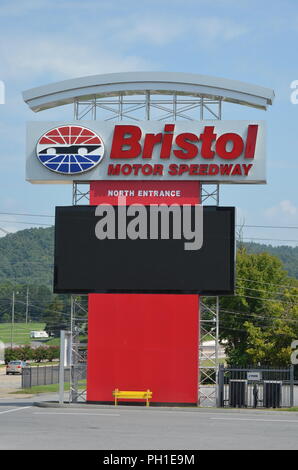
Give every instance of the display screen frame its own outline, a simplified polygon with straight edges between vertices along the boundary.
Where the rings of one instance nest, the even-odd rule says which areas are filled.
[[[67,253],[69,253],[70,245],[66,246],[62,239],[71,240],[74,245],[75,241],[74,238],[79,236],[75,234],[75,230],[71,230],[71,224],[77,227],[79,217],[94,216],[94,228],[98,219],[95,215],[96,205],[78,206],[56,206],[55,240],[54,259],[54,281],[53,292],[59,294],[81,294],[104,293],[161,294],[195,294],[208,296],[225,295],[233,295],[235,287],[235,208],[223,206],[203,206],[204,228],[204,232],[203,246],[210,251],[208,260],[218,255],[212,253],[212,247],[208,249],[204,243],[213,243],[213,248],[215,242],[210,242],[211,238],[205,235],[208,228],[208,214],[219,214],[224,212],[228,216],[229,222],[229,226],[225,227],[225,236],[227,237],[226,248],[228,253],[219,253],[228,265],[226,272],[226,277],[225,282],[222,282],[223,287],[217,288],[211,286],[203,285],[194,288],[185,286],[177,288],[177,282],[172,288],[167,285],[162,278],[162,272],[157,286],[156,274],[157,276],[159,271],[156,267],[155,278],[153,284],[140,287],[139,282],[146,270],[138,274],[135,278],[136,287],[132,285],[128,289],[126,280],[126,286],[111,287],[106,285],[101,287],[94,284],[93,280],[97,275],[92,276],[92,285],[78,287],[79,279],[71,286],[63,277],[70,277],[75,275],[82,276],[82,262],[80,262],[81,251],[77,257],[68,256],[69,267],[67,276],[63,272],[61,267],[67,258]],[[151,254],[155,255],[155,250],[162,246],[159,256],[164,257],[166,242],[171,243],[173,253],[177,254],[177,246],[182,254],[179,244],[185,243],[185,239],[175,240],[97,240],[94,234],[89,241],[92,245],[96,239],[96,243],[102,243],[102,255],[109,257],[113,259],[117,259],[117,249],[121,244],[125,249],[126,252],[132,249],[132,243],[136,243],[135,248],[143,247],[142,253],[147,252],[147,248],[151,250]],[[220,268],[215,259],[212,259],[213,268],[205,261],[205,265],[200,265],[199,271],[194,271],[194,255],[199,261],[201,249],[197,251],[186,251],[184,270],[188,267],[194,272],[203,273],[210,269],[209,277],[217,275]],[[61,238],[61,230],[69,231],[73,236],[67,237],[66,232]],[[136,256],[130,258],[129,266],[132,271],[133,268],[132,258],[140,259]],[[166,271],[172,273],[175,267],[175,261],[173,259],[172,270]],[[217,239],[220,232],[220,227],[216,227]],[[98,256],[90,258],[95,264]],[[117,211],[120,206],[112,206]],[[148,211],[151,206],[145,206]],[[84,241],[88,245],[88,238]],[[155,271],[152,267],[150,271]],[[113,262],[116,267],[117,263]]]

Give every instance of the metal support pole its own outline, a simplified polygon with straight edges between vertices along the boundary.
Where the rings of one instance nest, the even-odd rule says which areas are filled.
[[[150,120],[150,91],[146,91],[146,120]]]
[[[215,343],[215,363],[216,371],[215,369],[216,383],[216,398],[217,406],[218,406],[220,390],[219,389],[219,370],[220,366],[219,361],[219,298],[217,295],[216,300],[216,306],[215,327],[216,331],[215,338],[216,336]]]
[[[293,407],[294,405],[294,365],[291,365],[290,368],[290,407]]]
[[[13,346],[13,333],[14,325],[15,307],[15,293],[13,290],[12,299],[12,305],[11,322],[11,349]]]
[[[217,407],[223,407],[224,405],[224,365],[222,364],[220,364],[218,370],[217,389],[217,399],[216,403]]]
[[[64,384],[65,380],[64,379],[64,374],[65,354],[65,331],[61,329],[60,334],[60,354],[59,375],[59,403],[62,404],[64,403]]]
[[[74,318],[75,312],[75,302],[73,296],[71,296],[71,340],[72,362],[70,365],[71,370],[70,377],[70,392],[69,401],[76,403],[78,400],[79,395],[78,388],[79,377],[80,373],[79,368],[79,347],[78,349],[79,343],[78,332],[76,327]]]
[[[28,322],[28,318],[29,306],[29,287],[27,287],[26,298],[26,312],[25,316],[26,320],[25,319],[27,325]]]
[[[123,116],[123,96],[121,93],[119,96],[119,120],[122,120]]]

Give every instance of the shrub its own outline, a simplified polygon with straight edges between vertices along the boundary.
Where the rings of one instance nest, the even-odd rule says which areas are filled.
[[[40,362],[46,359],[47,359],[47,350],[48,348],[43,346],[39,346],[33,350],[33,355],[32,359],[36,361],[36,362]]]
[[[19,348],[6,348],[5,351],[5,357],[4,359],[6,364],[11,361],[16,360],[20,360],[20,353]]]
[[[19,358],[20,359],[24,361],[27,361],[33,359],[33,349],[29,346],[26,346],[18,348],[18,352]]]
[[[40,346],[36,348],[33,348],[29,346],[23,346],[25,347],[13,348],[5,348],[5,362],[6,364],[11,361],[16,360],[21,360],[25,361],[32,360],[38,362],[45,360],[47,360],[51,362],[55,359],[59,359],[60,353],[60,348],[57,346]]]
[[[49,346],[47,349],[47,358],[50,362],[54,359],[58,359],[60,355],[60,348],[57,346]]]

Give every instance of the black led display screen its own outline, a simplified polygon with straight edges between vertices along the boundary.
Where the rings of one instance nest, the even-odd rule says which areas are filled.
[[[193,231],[200,229],[195,224],[195,206],[189,209],[190,218],[186,219],[181,211],[181,220],[176,227],[181,228],[181,237],[177,238],[171,223],[175,219],[170,215],[168,237],[161,237],[162,227],[158,227],[158,236],[152,239],[150,228],[152,217],[149,206],[142,206],[146,214],[147,226],[141,230],[137,223],[133,223],[133,234],[139,231],[141,238],[132,239],[126,236],[119,235],[118,228],[120,213],[125,208],[116,206],[110,206],[112,219],[111,225],[103,225],[104,218],[95,214],[96,206],[69,206],[56,208],[55,232],[54,293],[170,293],[216,295],[232,295],[234,290],[235,226],[235,209],[231,207],[204,206],[202,224],[202,246],[198,249],[185,249],[191,241],[188,230],[185,236],[183,223],[191,220],[191,227]],[[125,223],[125,230],[135,218],[126,214]],[[105,230],[110,238],[99,239],[97,235]]]

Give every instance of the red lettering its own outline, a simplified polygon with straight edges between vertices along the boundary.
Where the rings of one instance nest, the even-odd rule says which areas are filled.
[[[119,175],[120,173],[121,166],[120,164],[112,165],[114,164],[109,164],[108,169],[108,175]]]
[[[250,170],[253,165],[252,164],[246,165],[247,164],[242,164],[243,169],[245,176],[248,176]]]
[[[152,165],[148,164],[146,164],[142,166],[142,174],[146,176],[149,175],[151,175],[153,171]]]
[[[223,175],[230,175],[231,171],[233,167],[233,165],[231,164],[229,165],[220,165],[220,174]]]
[[[157,133],[159,134],[146,134],[144,141],[143,151],[142,158],[152,158],[152,154],[153,152],[154,146],[162,141],[163,134],[161,133]]]
[[[153,174],[156,175],[163,175],[163,165],[157,164],[154,165]]]
[[[184,173],[188,172],[189,168],[189,166],[185,164],[181,164],[183,165],[179,165],[179,168],[178,175],[182,175]]]
[[[169,167],[168,174],[172,176],[174,176],[178,174],[178,165],[176,164],[170,164]]]
[[[141,146],[139,142],[142,134],[141,130],[138,126],[128,125],[116,125],[114,132],[110,157],[111,159],[130,158],[136,158],[141,152]],[[128,149],[124,149],[125,145],[129,147]]]
[[[195,164],[194,164],[190,165],[190,167],[189,174],[192,175],[199,175],[199,165]]]
[[[121,171],[123,175],[130,175],[132,171],[132,166],[129,164],[126,164],[122,165]]]
[[[132,166],[133,170],[133,174],[136,175],[138,175],[140,170],[142,166],[141,164],[133,164]]]
[[[172,147],[173,135],[172,133],[170,134],[164,134],[160,155],[160,158],[165,159],[171,158],[170,157]],[[175,125],[165,125],[164,130],[166,132],[173,132],[175,127]]]
[[[248,128],[244,157],[247,158],[254,158],[256,142],[258,130],[258,125],[249,125]]]
[[[202,141],[201,152],[201,156],[206,159],[210,159],[214,157],[215,152],[211,150],[212,142],[216,140],[217,134],[214,133],[214,126],[207,126],[204,128],[204,132],[200,135],[200,140]]]
[[[199,170],[199,175],[207,175],[208,167],[208,165],[206,164],[201,164]]]
[[[184,150],[174,150],[173,152],[175,156],[181,159],[191,159],[195,157],[198,153],[198,147],[192,143],[190,142],[198,142],[199,140],[198,136],[194,134],[190,133],[182,133],[177,136],[175,142],[179,147],[183,149]]]
[[[216,143],[216,152],[218,156],[224,159],[234,159],[239,157],[243,151],[244,144],[242,139],[240,135],[233,133],[228,133],[221,135],[218,139]],[[233,145],[232,144],[232,149],[228,152],[226,148],[229,141],[231,141]]]
[[[231,174],[232,176],[235,175],[242,175],[241,166],[240,164],[236,164],[234,167],[234,168]]]
[[[208,175],[217,175],[219,171],[219,166],[216,164],[210,164],[209,166]]]

